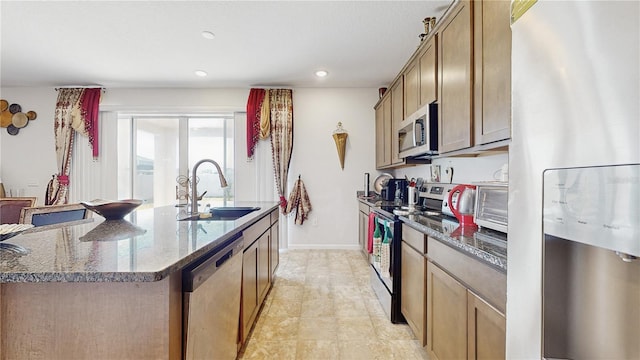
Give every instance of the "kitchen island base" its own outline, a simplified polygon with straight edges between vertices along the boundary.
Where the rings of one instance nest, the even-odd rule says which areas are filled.
[[[182,287],[180,273],[176,273],[160,281],[154,282],[84,283],[78,282],[56,283],[5,283],[0,285],[0,359],[180,359],[182,355]]]

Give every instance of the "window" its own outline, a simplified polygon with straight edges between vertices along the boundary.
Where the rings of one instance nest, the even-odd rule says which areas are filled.
[[[234,194],[233,144],[234,134],[232,113],[218,113],[187,116],[144,114],[120,114],[118,118],[118,166],[118,198],[137,198],[145,201],[145,207],[155,207],[167,205],[186,204],[190,192],[184,180],[191,177],[191,170],[196,162],[205,158],[214,160],[219,164],[230,186],[224,189],[220,188],[217,171],[213,165],[206,163],[198,168],[197,187],[199,194],[205,193],[201,203],[213,206],[222,206],[233,200]]]

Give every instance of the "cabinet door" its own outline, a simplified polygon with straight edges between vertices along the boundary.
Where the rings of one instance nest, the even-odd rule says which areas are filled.
[[[424,347],[426,343],[426,273],[427,261],[423,254],[417,251],[403,241],[401,245],[401,311],[414,334]]]
[[[409,116],[417,111],[420,98],[419,91],[420,86],[419,81],[419,71],[420,69],[416,59],[407,67],[407,69],[404,74],[404,112],[405,116]]]
[[[383,99],[375,110],[376,122],[376,168],[383,168],[391,165],[391,145],[392,141],[391,136],[392,127],[391,118],[391,94],[387,94]]]
[[[275,277],[275,273],[279,264],[279,221],[272,224],[270,231],[271,236],[270,239],[270,269],[271,283]]]
[[[367,252],[367,247],[368,217],[364,212],[358,211],[359,226],[358,231],[358,241],[359,247],[364,254],[368,253]]]
[[[243,254],[242,292],[242,308],[241,312],[242,320],[242,327],[241,332],[242,342],[244,343],[251,328],[254,320],[258,302],[257,272],[258,260],[258,243],[254,242]]]
[[[468,290],[468,359],[505,359],[506,321],[504,315],[476,295],[472,292]]]
[[[258,283],[257,281],[259,299],[258,303],[261,304],[265,298],[269,288],[270,282],[270,268],[269,264],[270,250],[270,232],[268,231],[261,235],[257,242],[258,244],[258,271],[257,269]]]
[[[438,35],[439,50],[438,55],[439,81],[440,90],[439,95],[440,104],[439,113],[439,151],[442,153],[466,148],[472,146],[472,77],[471,4],[467,1],[461,1],[456,6],[443,25]]]
[[[375,140],[376,156],[376,168],[380,168],[384,166],[385,147],[384,140],[385,132],[384,115],[384,111],[383,104],[381,101],[375,109],[375,132],[376,136]]]
[[[420,78],[419,82],[420,86],[420,98],[419,107],[421,107],[431,103],[437,101],[437,64],[436,60],[437,54],[437,34],[428,40],[423,53],[419,57]]]
[[[431,360],[438,359],[444,360],[451,359],[467,359],[467,289],[457,281],[433,263],[429,262],[427,272],[427,347]]]
[[[474,38],[475,86],[474,91],[475,103],[474,107],[475,111],[474,118],[475,138],[477,145],[510,138],[511,110],[511,42],[510,15],[510,2],[496,1],[475,1],[474,6]]]
[[[403,162],[403,159],[399,157],[399,142],[398,131],[400,123],[404,118],[405,113],[403,110],[403,102],[404,94],[403,85],[404,81],[402,77],[391,87],[391,149],[390,147],[391,155],[391,160],[392,164],[397,164]]]

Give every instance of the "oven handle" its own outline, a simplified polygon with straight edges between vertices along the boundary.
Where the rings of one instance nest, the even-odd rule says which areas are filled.
[[[374,210],[374,209],[370,210],[375,213],[376,217],[377,220],[381,220],[381,219],[385,221],[391,222],[400,221],[393,218],[394,217],[389,217],[389,216],[383,213]]]

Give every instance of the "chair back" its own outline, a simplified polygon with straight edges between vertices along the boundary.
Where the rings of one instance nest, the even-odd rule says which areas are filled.
[[[33,207],[36,202],[36,197],[5,197],[0,199],[0,224],[9,224],[18,223],[20,219],[21,210],[26,207]]]
[[[31,207],[22,209],[20,216],[20,223],[32,224],[36,227],[55,225],[70,225],[83,222],[92,221],[92,212],[85,208],[82,204],[77,203],[75,204],[51,205],[45,206]]]

